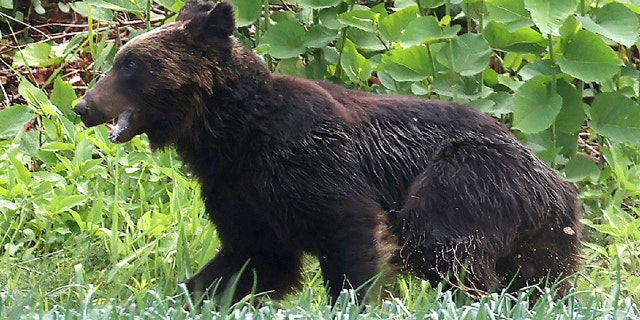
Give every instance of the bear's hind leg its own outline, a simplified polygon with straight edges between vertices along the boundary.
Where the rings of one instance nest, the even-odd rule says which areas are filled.
[[[548,226],[531,235],[519,239],[511,254],[498,260],[497,267],[498,272],[504,280],[505,284],[513,288],[520,288],[536,284],[549,285],[577,272],[580,264],[581,240],[579,227],[574,223],[566,223],[564,224],[556,224],[552,227]],[[556,296],[563,296],[571,287],[571,283],[565,280],[556,284],[555,292]]]
[[[545,220],[568,221],[566,225],[577,226],[578,210],[563,210],[576,204],[575,191],[523,147],[515,143],[478,141],[449,142],[435,153],[428,167],[416,178],[409,191],[407,200],[398,216],[402,249],[400,253],[405,262],[405,268],[431,280],[443,279],[457,286],[475,291],[498,290],[509,284],[497,270],[502,257],[511,253],[518,244],[519,236],[524,233],[533,234],[543,229]],[[552,258],[559,260],[540,267],[545,273],[559,266],[578,265],[572,256],[558,254],[563,248],[558,246],[559,251]],[[510,289],[515,290],[534,280],[540,273],[522,273],[522,280],[514,284]],[[546,234],[540,234],[537,244],[532,240],[532,247],[544,249]],[[522,265],[523,272],[540,262],[530,261]],[[577,243],[566,249],[572,251]]]

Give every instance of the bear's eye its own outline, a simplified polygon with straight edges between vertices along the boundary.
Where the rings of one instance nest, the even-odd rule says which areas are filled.
[[[136,67],[136,62],[131,59],[127,59],[126,61],[125,59],[123,66],[126,71],[131,72],[135,71]]]

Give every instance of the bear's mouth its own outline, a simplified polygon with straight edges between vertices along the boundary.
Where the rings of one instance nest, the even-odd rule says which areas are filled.
[[[125,111],[112,120],[112,123],[107,122],[106,126],[109,133],[108,140],[113,143],[123,143],[128,141],[133,138],[134,134],[130,134],[134,131],[131,128],[131,123],[132,111]]]

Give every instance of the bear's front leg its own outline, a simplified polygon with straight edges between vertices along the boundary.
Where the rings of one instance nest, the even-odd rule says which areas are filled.
[[[377,297],[377,293],[373,292],[373,288],[387,277],[393,270],[390,262],[397,248],[395,238],[391,233],[387,222],[386,213],[378,205],[364,202],[346,206],[338,209],[335,218],[329,225],[326,240],[321,246],[318,257],[328,295],[332,299],[332,303],[336,302],[342,289],[359,289],[356,293],[360,303],[367,296]]]
[[[224,248],[195,275],[185,282],[186,286],[196,303],[203,299],[208,297],[212,298],[230,288],[234,281],[236,285],[232,301],[237,302],[255,289],[256,293],[268,293],[271,298],[281,298],[292,290],[300,286],[301,253],[293,250],[251,251],[232,251]],[[216,288],[212,287],[219,279],[219,284]],[[245,270],[241,269],[246,265]],[[213,292],[214,288],[218,291]]]

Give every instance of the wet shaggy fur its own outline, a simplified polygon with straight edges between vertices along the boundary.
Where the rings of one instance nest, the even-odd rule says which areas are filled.
[[[358,287],[381,272],[413,274],[433,282],[443,281],[476,294],[506,287],[517,288],[571,275],[578,269],[580,248],[580,210],[575,189],[549,169],[496,121],[467,106],[412,97],[381,95],[348,89],[326,82],[317,82],[270,73],[258,57],[231,38],[234,28],[233,11],[229,3],[212,4],[190,0],[173,23],[129,41],[117,54],[112,71],[89,91],[75,108],[89,127],[116,119],[118,129],[109,138],[115,142],[126,142],[137,134],[146,133],[153,148],[174,147],[202,184],[202,195],[211,221],[216,225],[222,245],[217,255],[185,284],[193,293],[203,293],[217,280],[228,283],[248,261],[247,270],[239,277],[235,300],[251,292],[255,279],[257,292],[270,292],[271,297],[281,297],[299,286],[302,254],[317,255],[330,296],[335,299],[344,287]],[[560,295],[569,287],[565,284],[558,288]]]

